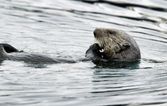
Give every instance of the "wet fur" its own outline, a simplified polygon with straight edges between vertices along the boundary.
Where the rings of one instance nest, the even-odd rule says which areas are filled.
[[[25,63],[36,64],[46,64],[61,63],[75,63],[76,61],[72,60],[68,59],[70,60],[63,58],[52,58],[48,56],[44,55],[37,54],[24,52],[22,51],[17,50],[17,49],[12,46],[8,44],[5,44],[1,43],[0,46],[0,62],[2,62],[4,60],[22,61],[27,62]]]
[[[135,40],[129,35],[123,31],[115,29],[108,29],[100,28],[96,28],[94,32],[94,36],[96,40],[103,52],[101,52],[103,58],[101,59],[105,59],[109,61],[119,61],[123,62],[124,61],[131,62],[138,61],[141,57],[139,48]]]

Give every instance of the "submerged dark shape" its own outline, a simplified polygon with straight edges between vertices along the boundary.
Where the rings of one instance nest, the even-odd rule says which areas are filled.
[[[17,50],[16,48],[10,45],[5,43],[1,43],[0,46],[0,61],[2,62],[4,60],[22,61],[27,62],[25,63],[35,64],[33,63],[38,64],[44,64],[59,63],[74,63],[77,61],[64,59],[63,58],[59,58],[55,59],[47,56],[46,55],[42,55],[30,53],[25,52]]]
[[[103,28],[96,28],[94,32],[94,36],[97,41],[97,43],[95,43],[89,47],[89,48],[86,52],[86,57],[90,59],[94,63],[97,65],[107,65],[114,66],[118,64],[120,64],[124,67],[125,64],[130,64],[139,62],[140,58],[141,58],[140,51],[140,50],[136,42],[131,36],[120,30]]]

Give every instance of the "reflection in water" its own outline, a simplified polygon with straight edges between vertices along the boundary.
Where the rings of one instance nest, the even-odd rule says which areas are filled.
[[[136,69],[141,68],[139,66],[140,62],[141,61],[137,62],[118,62],[104,63],[100,63],[95,67],[98,68],[104,68],[117,69],[121,68],[128,69]]]
[[[164,80],[166,79],[161,77],[167,74],[165,71],[166,70],[156,70],[150,69],[134,70],[122,69],[118,70],[110,69],[106,69],[100,70],[102,69],[96,69],[94,73],[93,80],[92,79],[93,88],[91,94],[92,92],[92,96],[96,98],[99,97],[103,100],[103,99],[107,99],[104,97],[109,97],[110,99],[110,101],[106,100],[105,103],[108,104],[122,105],[127,104],[125,105],[131,104],[135,105],[138,104],[145,105],[149,105],[164,104],[165,102],[165,100],[160,99],[162,96],[167,95],[162,93],[166,92],[166,83],[164,86]],[[160,71],[161,72],[157,75],[156,71]],[[120,101],[122,102],[117,102]]]
[[[43,54],[53,57],[63,58],[69,60],[79,60],[84,58],[85,52],[90,45],[94,43],[93,30],[97,27],[108,27],[120,29],[125,31],[129,34],[133,36],[139,45],[141,52],[142,58],[139,64],[127,68],[105,67],[96,67],[91,61],[78,61],[72,64],[66,63],[44,65],[26,64],[24,62],[12,61],[3,61],[0,66],[0,105],[4,106],[9,105],[23,106],[27,105],[34,106],[65,106],[69,105],[76,106],[130,106],[138,105],[145,106],[159,106],[161,105],[166,106],[167,96],[167,78],[166,67],[167,55],[166,15],[166,9],[167,2],[164,0],[123,0],[71,0],[19,0],[0,0],[0,30],[1,34],[0,38],[0,42],[8,43],[21,50],[23,50],[29,53]]]
[[[97,95],[101,97],[110,96],[118,96],[122,95],[122,97],[124,93],[127,93],[131,91],[136,91],[139,89],[135,87],[137,84],[138,83],[134,84],[127,84],[128,82],[134,80],[132,79],[131,79],[133,75],[130,75],[134,72],[127,72],[128,70],[125,72],[121,72],[126,70],[120,70],[120,71],[112,69],[107,69],[99,70],[101,69],[96,69],[94,73],[93,80],[92,79],[93,87],[92,93],[96,96],[97,96]]]

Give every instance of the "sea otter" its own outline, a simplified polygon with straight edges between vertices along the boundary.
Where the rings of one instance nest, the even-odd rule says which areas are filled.
[[[90,61],[90,60],[97,65],[117,65],[118,63],[122,65],[124,65],[128,63],[135,63],[139,61],[141,57],[140,52],[140,50],[137,44],[134,39],[123,31],[115,29],[96,28],[94,31],[94,36],[97,42],[90,46],[88,50],[86,52],[86,57],[85,59],[81,59],[78,61]],[[52,58],[47,56],[30,53],[25,52],[17,50],[16,48],[8,44],[2,43],[0,45],[0,61],[6,60],[23,61],[29,63],[44,63],[42,64],[51,63],[74,63],[78,62],[74,60],[69,60],[61,58]]]
[[[94,31],[94,35],[95,39],[97,42],[90,46],[88,50],[86,52],[86,57],[92,60],[92,62],[98,65],[101,64],[108,64],[127,63],[134,63],[139,61],[141,57],[140,50],[136,42],[132,37],[133,36],[128,35],[128,34],[121,30],[114,29],[100,28],[96,28]]]

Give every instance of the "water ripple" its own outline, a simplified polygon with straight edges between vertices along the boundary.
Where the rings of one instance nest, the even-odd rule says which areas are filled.
[[[51,0],[0,0],[0,30],[1,34],[0,38],[0,42],[9,43],[21,50],[52,56],[77,60],[84,58],[85,52],[89,46],[94,42],[93,33],[92,33],[95,27],[110,27],[123,30],[134,37],[138,44],[141,50],[142,58],[137,67],[127,68],[99,67],[95,66],[91,61],[80,61],[71,64],[66,63],[42,65],[28,64],[23,62],[13,61],[5,61],[0,64],[0,105],[5,106],[66,106],[70,105],[75,106],[167,106],[167,79],[166,66],[167,56],[167,38],[166,13],[167,9],[166,6],[167,2],[164,0],[107,0],[59,0],[55,1]]]

